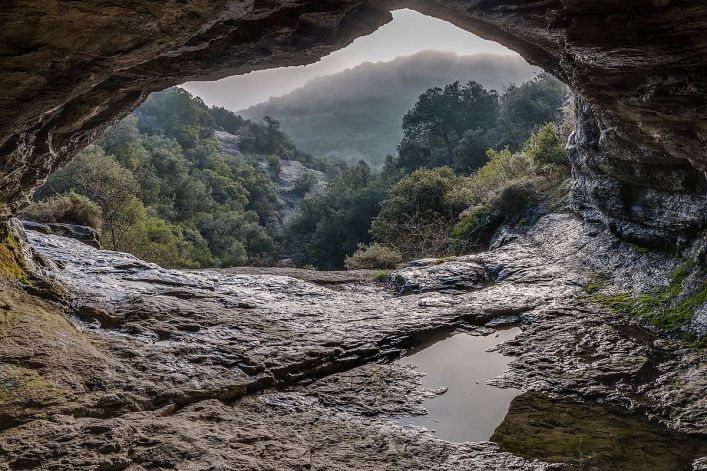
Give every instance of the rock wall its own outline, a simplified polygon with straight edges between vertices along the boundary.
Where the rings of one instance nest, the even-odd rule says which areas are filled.
[[[126,0],[116,5],[79,0],[68,3],[57,0],[16,0],[7,3],[0,14],[0,149],[0,219],[17,213],[32,189],[108,125],[128,113],[152,91],[196,79],[215,79],[265,68],[310,63],[388,22],[392,8],[408,7],[450,21],[478,35],[502,43],[567,82],[577,92],[577,128],[570,142],[575,176],[573,206],[586,217],[600,220],[619,234],[634,241],[657,245],[688,239],[707,226],[704,208],[707,197],[707,5],[704,0],[550,0],[531,2],[520,0],[357,0],[303,1],[194,0],[150,1]]]

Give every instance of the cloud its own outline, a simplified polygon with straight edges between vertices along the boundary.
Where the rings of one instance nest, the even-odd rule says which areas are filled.
[[[207,104],[222,106],[235,111],[265,101],[271,97],[284,95],[315,78],[346,70],[365,62],[389,61],[400,56],[408,56],[423,50],[448,51],[463,55],[487,52],[504,55],[517,55],[513,52],[496,43],[482,39],[447,22],[426,16],[412,10],[404,9],[393,12],[394,20],[372,34],[358,39],[344,49],[335,52],[316,63],[306,66],[275,69],[254,72],[243,76],[231,77],[213,82],[191,82],[183,85],[187,90],[203,99]]]

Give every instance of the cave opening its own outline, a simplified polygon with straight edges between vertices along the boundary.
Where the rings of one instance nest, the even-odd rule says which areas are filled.
[[[705,181],[705,11],[699,3],[643,0],[587,2],[310,0],[255,2],[190,0],[101,2],[9,1],[0,15],[0,465],[13,468],[326,469],[547,469],[559,466],[634,470],[645,462],[657,469],[702,469],[707,459],[704,350],[707,337],[707,185]],[[327,85],[327,74],[371,73],[416,44],[445,40],[445,32],[424,38],[426,26],[456,25],[449,42],[460,46],[459,33],[486,52],[504,52],[501,78],[474,78],[483,84],[429,82],[406,103],[393,105],[382,98],[402,88],[404,74],[394,75],[387,90],[381,74],[368,82],[355,75],[345,86]],[[303,131],[272,95],[302,93],[310,77],[319,98],[329,89],[338,98],[330,115],[301,106],[291,114],[316,125],[310,136],[352,139],[330,159],[348,157],[346,165],[330,165],[284,135]],[[536,90],[555,96],[555,81],[541,69],[564,81],[575,94],[568,123],[500,119],[516,104],[538,103]],[[496,394],[496,387],[506,388],[482,429],[468,435],[469,418],[455,412],[476,397]],[[397,132],[394,149],[354,147],[374,141],[346,127],[336,135],[334,117],[350,125]],[[394,111],[382,124],[352,105],[356,84],[369,93],[362,109]],[[13,217],[30,209],[40,216],[57,211],[83,221],[20,221]],[[251,101],[212,102],[220,87],[248,90]],[[435,439],[432,427],[447,420],[461,425],[460,433]],[[416,60],[458,64],[458,56],[415,53]],[[392,51],[367,41],[386,33],[399,39]],[[31,191],[41,185],[46,205],[26,207]],[[511,70],[518,74],[517,96],[501,89]],[[91,223],[101,228],[109,250],[97,250]],[[290,205],[309,211],[292,219],[274,209]],[[426,412],[431,415],[407,428],[398,426]],[[227,110],[253,112],[252,122]],[[487,357],[489,369],[469,371]],[[294,228],[291,234],[277,233],[277,224]],[[380,160],[358,163],[370,151]],[[285,89],[273,74],[292,79]],[[203,100],[175,87],[183,83]],[[276,252],[281,242],[294,252]]]
[[[449,168],[461,176],[469,176],[487,161],[489,149],[500,152],[506,146],[515,154],[538,127],[558,120],[566,92],[562,85],[512,51],[492,41],[485,40],[450,23],[407,9],[392,11],[392,22],[309,65],[269,69],[209,82],[190,82],[149,95],[130,115],[104,131],[66,167],[53,174],[34,193],[34,201],[22,218],[62,224],[62,216],[51,214],[59,208],[81,206],[80,197],[97,204],[103,217],[85,217],[85,223],[102,233],[103,248],[124,251],[169,268],[192,268],[288,264],[340,270],[359,247],[374,243],[368,227],[376,216],[383,189],[374,189],[372,181],[384,189],[394,185],[395,174],[411,173],[418,168]],[[366,189],[359,197],[372,198],[367,207],[350,208],[361,220],[353,234],[340,241],[331,237],[314,249],[311,234],[294,232],[299,220],[310,218],[314,225],[326,224],[328,216],[307,214],[299,210],[306,197],[331,192],[330,187],[351,185],[351,172],[366,172]],[[452,254],[451,242],[442,242],[443,247],[426,254],[420,249],[403,257]],[[427,156],[397,157],[398,148],[418,146]],[[427,131],[404,122],[417,106],[430,108],[416,111]],[[445,211],[454,214],[474,204],[461,202]],[[156,235],[160,230],[174,233],[172,238]],[[424,117],[430,111],[441,127]],[[168,253],[176,246],[185,254]],[[444,143],[433,136],[442,132]],[[338,221],[345,228],[353,221]],[[487,245],[484,239],[474,245]]]

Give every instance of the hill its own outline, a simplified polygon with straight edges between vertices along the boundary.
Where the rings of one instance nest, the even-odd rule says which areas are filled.
[[[390,62],[366,63],[339,73],[312,80],[300,89],[239,112],[244,117],[258,121],[268,115],[280,121],[282,130],[290,136],[299,149],[322,157],[356,161],[362,159],[375,166],[380,166],[387,154],[393,154],[402,137],[401,121],[404,115],[415,103],[419,95],[430,87],[441,86],[451,82],[475,80],[488,89],[502,90],[508,84],[521,82],[532,78],[539,70],[518,57],[487,54],[460,56],[450,52],[424,51],[414,55],[398,58]]]
[[[305,196],[325,190],[327,178],[325,173],[334,170],[333,165],[298,150],[272,120],[262,124],[250,122],[222,108],[209,108],[198,98],[179,88],[171,88],[152,95],[130,115],[104,131],[99,138],[62,169],[50,176],[47,182],[35,192],[36,203],[27,209],[25,216],[40,222],[90,225],[101,234],[102,245],[111,250],[127,252],[166,267],[200,267],[271,263],[278,259],[278,242],[282,224],[294,213]]]

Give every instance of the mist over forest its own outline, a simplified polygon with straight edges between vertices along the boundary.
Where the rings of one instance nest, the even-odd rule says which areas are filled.
[[[394,154],[403,134],[401,125],[403,116],[415,103],[417,99],[426,89],[458,81],[465,83],[472,79],[488,89],[501,91],[510,84],[517,84],[530,79],[540,71],[519,57],[485,54],[461,56],[451,52],[435,51],[423,51],[411,56],[401,57],[389,62],[366,63],[340,73],[314,79],[301,88],[281,97],[272,98],[268,101],[239,112],[242,116],[257,121],[268,115],[280,121],[282,130],[290,136],[295,144],[302,150],[322,157],[354,162],[362,159],[376,168],[382,165],[386,155]]]

